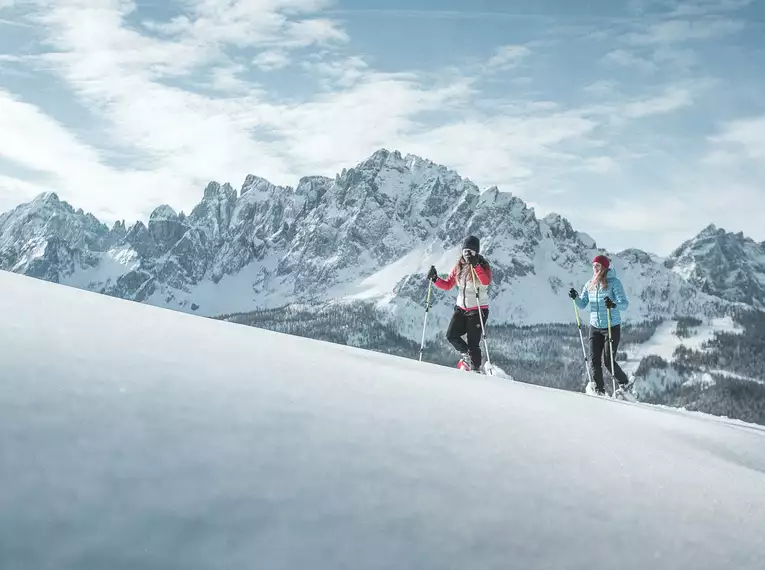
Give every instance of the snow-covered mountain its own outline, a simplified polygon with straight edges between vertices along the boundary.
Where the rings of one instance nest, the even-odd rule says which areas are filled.
[[[427,286],[424,275],[433,263],[443,275],[454,265],[463,236],[473,233],[481,238],[482,252],[492,262],[494,283],[491,289],[492,323],[529,324],[571,320],[571,303],[565,294],[572,285],[579,289],[589,276],[592,256],[603,252],[589,235],[576,231],[566,219],[554,213],[541,219],[520,198],[492,187],[481,191],[475,184],[443,166],[415,156],[380,150],[364,161],[334,178],[306,177],[294,188],[276,186],[257,176],[248,176],[239,192],[227,184],[209,183],[200,202],[188,216],[162,204],[150,215],[147,225],[139,221],[128,228],[122,221],[110,228],[48,192],[0,217],[0,268],[115,296],[209,316],[308,301],[370,300],[385,308],[407,337],[418,338],[420,316]],[[629,250],[609,255],[633,302],[627,318],[638,321],[659,316],[688,315],[708,317],[722,315],[729,304],[718,289],[703,291],[677,267],[643,251]],[[448,318],[454,295],[437,291],[431,318],[441,324]],[[438,323],[430,332],[440,335]]]
[[[702,291],[728,300],[746,304],[765,311],[765,242],[758,243],[740,233],[731,233],[710,224],[698,235],[682,244],[667,260],[666,265]]]
[[[3,483],[0,487],[0,549],[3,570],[56,568],[215,569],[223,568],[316,569],[538,569],[639,570],[760,569],[765,558],[765,427],[703,415],[611,400],[462,372],[388,355],[185,315],[0,272],[0,379],[0,446]],[[273,355],[301,355],[286,363]]]

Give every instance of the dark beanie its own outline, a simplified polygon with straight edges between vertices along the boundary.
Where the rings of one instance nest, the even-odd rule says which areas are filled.
[[[480,251],[480,242],[478,237],[472,235],[465,238],[462,244],[462,249],[468,249],[473,250],[477,253],[481,252]]]

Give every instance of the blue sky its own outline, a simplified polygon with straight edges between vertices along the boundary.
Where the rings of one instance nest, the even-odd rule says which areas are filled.
[[[209,179],[240,186],[248,172],[294,187],[301,175],[333,175],[383,147],[419,155],[445,165],[483,186],[496,185],[523,198],[542,216],[555,210],[610,250],[636,247],[664,255],[710,223],[764,241],[765,170],[765,3],[754,0],[433,1],[413,0],[0,0],[0,212],[49,189],[105,221],[144,219],[160,203],[190,212]]]

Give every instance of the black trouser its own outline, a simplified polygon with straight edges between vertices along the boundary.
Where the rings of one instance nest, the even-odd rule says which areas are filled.
[[[466,311],[455,305],[455,310],[446,332],[446,339],[461,353],[469,353],[472,363],[471,369],[476,370],[481,367],[482,359],[482,355],[480,344],[482,334],[480,317],[477,309]],[[482,309],[483,322],[486,323],[489,312],[487,308]],[[467,343],[462,337],[467,334]]]
[[[611,363],[610,350],[608,344],[608,329],[601,329],[590,326],[589,340],[590,348],[590,363],[594,382],[598,390],[604,390],[602,364],[605,359],[606,368],[616,377],[618,384],[624,384],[628,382],[628,378],[624,372],[615,361],[613,369]],[[613,347],[614,359],[616,356],[620,338],[620,325],[611,326],[611,333],[613,341]]]

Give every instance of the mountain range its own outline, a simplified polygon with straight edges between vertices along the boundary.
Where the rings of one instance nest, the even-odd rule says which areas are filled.
[[[635,248],[609,253],[558,213],[539,218],[519,197],[494,187],[483,189],[449,169],[420,157],[383,149],[332,178],[314,176],[301,178],[295,188],[276,185],[249,174],[238,191],[227,183],[210,182],[191,213],[177,212],[167,204],[156,207],[146,223],[118,221],[111,228],[48,191],[0,216],[0,269],[131,300],[211,317],[307,305],[323,307],[357,303],[372,304],[402,338],[418,344],[422,333],[428,268],[434,264],[442,276],[450,271],[458,256],[462,240],[468,233],[481,237],[481,253],[490,260],[494,280],[489,290],[492,325],[533,326],[574,321],[568,288],[580,289],[591,273],[591,259],[600,252],[610,257],[631,301],[625,324],[690,318],[702,323],[731,316],[735,311],[765,310],[765,244],[710,225],[665,258]],[[426,338],[440,340],[454,304],[455,292],[434,292]]]
[[[504,323],[528,324],[568,320],[570,309],[565,293],[571,285],[578,289],[589,276],[591,258],[599,252],[609,255],[632,300],[628,318],[637,321],[660,315],[722,315],[729,303],[741,303],[760,309],[765,308],[765,244],[709,226],[665,259],[638,249],[604,252],[589,235],[575,230],[565,218],[555,213],[540,219],[520,198],[492,187],[483,191],[451,170],[415,156],[380,150],[363,162],[333,178],[305,177],[295,188],[276,186],[257,176],[247,176],[240,190],[211,181],[191,214],[177,213],[167,204],[153,210],[147,224],[118,222],[110,228],[49,192],[0,216],[0,268],[125,298],[209,316],[295,302],[370,299],[388,304],[395,313],[400,305],[420,305],[426,285],[423,276],[432,263],[444,274],[454,265],[462,238],[469,233],[481,237],[483,254],[491,261],[495,279],[491,290],[492,318]],[[435,305],[451,305],[450,299],[442,298]]]

